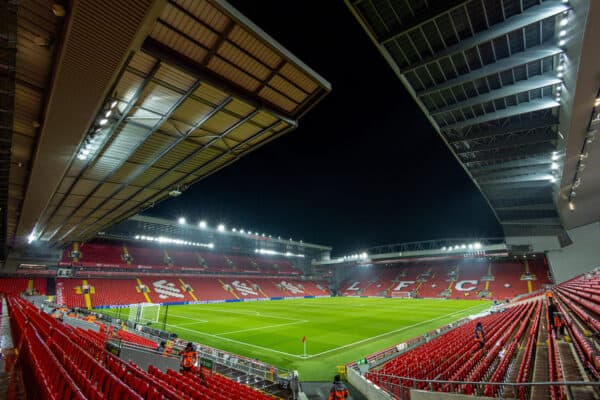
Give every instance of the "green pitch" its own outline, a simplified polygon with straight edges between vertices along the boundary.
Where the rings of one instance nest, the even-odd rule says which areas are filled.
[[[166,330],[177,333],[180,337],[266,362],[276,366],[299,371],[301,379],[307,381],[330,380],[337,365],[342,365],[424,333],[471,314],[484,310],[490,306],[489,301],[463,300],[426,300],[363,298],[339,298],[329,298],[172,306],[168,307]],[[158,327],[161,328],[166,306],[161,306]],[[305,356],[302,340],[303,335],[307,337]],[[119,311],[113,309],[108,311],[113,314]],[[124,310],[122,316],[128,315]]]

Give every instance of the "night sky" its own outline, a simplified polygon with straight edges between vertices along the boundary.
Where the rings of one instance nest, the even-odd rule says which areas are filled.
[[[301,120],[298,128],[190,188],[179,198],[165,201],[144,214],[174,219],[185,215],[189,222],[204,219],[213,225],[223,221],[229,229],[235,227],[334,247],[334,255],[383,244],[451,237],[501,236],[501,230],[487,203],[434,130],[373,44],[341,0],[308,0],[294,3],[278,0],[235,0],[230,3],[332,84],[332,92]]]

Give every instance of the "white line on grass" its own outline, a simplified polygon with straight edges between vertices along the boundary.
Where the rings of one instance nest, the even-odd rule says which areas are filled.
[[[300,359],[305,357],[288,353],[265,347],[261,346],[224,337],[217,335],[199,331],[186,328],[175,325],[167,324],[165,325],[170,326],[202,335],[207,336],[226,341],[232,342],[238,344],[244,345],[262,350],[276,353]]]
[[[245,329],[233,331],[226,332],[222,332],[217,334],[218,336],[230,334],[246,332],[250,331],[266,329],[285,326],[292,325],[300,324],[310,322],[307,320],[301,320],[299,321],[281,324],[263,326],[259,327]]]
[[[302,358],[306,359],[310,359],[316,357],[358,344],[366,342],[394,333],[400,332],[408,329],[414,327],[421,325],[441,319],[449,317],[453,315],[458,314],[473,308],[479,307],[482,305],[477,305],[471,307],[448,314],[428,320],[424,321],[411,325],[407,326],[391,331],[367,338],[354,342],[328,350],[315,354],[307,356],[306,357],[302,356]]]
[[[220,313],[226,313],[246,315],[273,318],[292,321],[303,321],[300,319],[287,317],[271,314],[262,313],[253,311],[254,312],[246,312],[227,310],[222,309],[218,308],[208,308],[204,311]],[[188,317],[186,318],[193,319]]]
[[[210,321],[203,320],[199,320],[196,322],[189,322],[178,324],[178,326],[189,326],[199,324],[207,323]]]

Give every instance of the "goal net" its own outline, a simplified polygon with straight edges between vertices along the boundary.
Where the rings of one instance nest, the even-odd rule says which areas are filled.
[[[160,308],[160,304],[148,303],[142,303],[138,304],[134,304],[130,305],[129,310],[129,316],[128,320],[131,322],[143,324],[152,323],[157,323],[159,318]]]

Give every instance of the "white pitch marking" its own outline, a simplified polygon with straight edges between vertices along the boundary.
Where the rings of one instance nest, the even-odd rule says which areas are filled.
[[[243,312],[227,310],[214,308],[206,309],[202,311],[221,313],[227,313],[245,315],[251,315],[263,317],[273,318],[292,321],[303,321],[300,319],[298,319],[287,317],[272,314],[268,314],[260,313],[255,311],[249,312]],[[184,318],[193,319],[191,318],[181,316]]]
[[[233,331],[225,332],[221,332],[217,334],[218,336],[223,335],[238,333],[246,332],[250,331],[266,329],[285,326],[292,325],[300,324],[310,322],[307,320],[301,320],[299,321],[281,324],[263,326],[259,327],[245,329]]]
[[[354,342],[335,348],[301,358],[309,359],[333,352],[337,350],[345,348],[366,342],[394,333],[400,332],[404,330],[430,322],[449,317],[453,315],[458,314],[465,311],[474,308],[479,307],[482,305],[477,305],[471,307],[448,314],[428,320],[424,321],[408,326],[367,338]]]
[[[231,342],[259,349],[266,351],[272,352],[300,359],[305,358],[302,356],[288,353],[265,347],[256,345],[249,343],[236,340],[228,338],[213,334],[208,333],[181,327],[177,325],[166,324],[166,325],[189,331],[195,333],[207,336],[216,338],[222,340]]]

